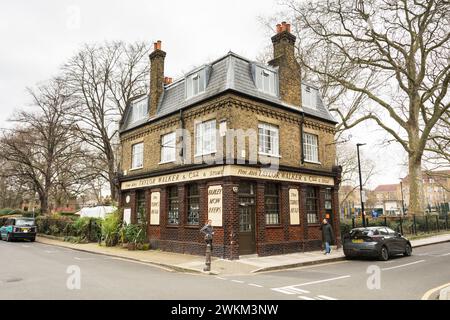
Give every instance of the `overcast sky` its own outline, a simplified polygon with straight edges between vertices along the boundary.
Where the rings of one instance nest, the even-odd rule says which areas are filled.
[[[158,1],[140,0],[119,1],[115,0],[101,0],[91,1],[83,0],[35,1],[15,0],[2,3],[0,9],[0,127],[11,126],[6,121],[15,109],[23,107],[30,102],[25,87],[31,87],[52,77],[63,63],[74,54],[81,44],[105,40],[144,41],[151,43],[156,40],[162,40],[163,50],[167,51],[166,64],[166,76],[177,77],[195,66],[208,62],[225,54],[230,50],[253,60],[271,41],[266,35],[267,30],[258,21],[258,16],[267,16],[280,10],[275,0],[197,0],[193,1],[173,0]],[[405,158],[398,146],[381,147],[380,143],[387,136],[374,126],[366,125],[352,132],[352,142],[367,142],[366,154],[376,161],[378,174],[371,181],[371,187],[383,183],[399,183],[399,177],[405,174],[405,170],[401,165]]]

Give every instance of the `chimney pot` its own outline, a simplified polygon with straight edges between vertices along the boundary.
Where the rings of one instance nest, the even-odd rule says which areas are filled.
[[[278,24],[277,23],[276,28],[277,33],[281,33],[282,32],[282,28],[281,24]]]

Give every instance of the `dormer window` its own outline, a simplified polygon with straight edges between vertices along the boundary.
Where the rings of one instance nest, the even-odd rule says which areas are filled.
[[[255,83],[257,88],[265,93],[276,96],[278,95],[278,77],[277,73],[271,70],[260,67],[259,66],[255,66]]]
[[[309,108],[313,109],[317,109],[317,100],[318,90],[312,87],[306,85],[302,85],[302,105]]]
[[[148,111],[148,102],[147,97],[142,98],[144,99],[137,100],[133,102],[132,103],[131,118],[131,122],[134,123],[143,119],[146,118]]]
[[[197,72],[186,77],[186,99],[189,99],[202,93],[205,92],[206,86],[207,86],[208,68],[206,67],[201,70],[197,71]]]

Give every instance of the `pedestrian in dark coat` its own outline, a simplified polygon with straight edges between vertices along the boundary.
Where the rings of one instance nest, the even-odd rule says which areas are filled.
[[[322,232],[322,238],[323,242],[325,245],[325,255],[327,255],[331,253],[331,246],[330,246],[333,241],[334,237],[334,234],[332,226],[329,224],[327,219],[324,219],[320,228],[321,228]]]

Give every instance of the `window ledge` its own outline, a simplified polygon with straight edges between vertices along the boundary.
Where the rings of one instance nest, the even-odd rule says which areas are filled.
[[[277,225],[266,225],[266,229],[280,229],[284,227],[284,226],[280,224],[275,224]]]
[[[214,155],[214,157],[217,152],[217,150],[214,151],[210,152],[211,153],[196,154],[193,156],[196,158],[205,156],[209,156]]]
[[[175,158],[174,160],[162,161],[157,164],[160,165],[172,163],[175,163],[176,162]]]
[[[304,160],[305,163],[313,164],[322,165],[322,163],[318,161],[317,162],[315,161]]]
[[[282,158],[281,155],[270,154],[262,152],[258,152],[258,155],[263,156],[278,158]]]
[[[310,227],[320,227],[320,223],[307,223],[307,226]]]
[[[139,167],[129,169],[129,171],[135,171],[140,170],[144,168],[143,166]]]

